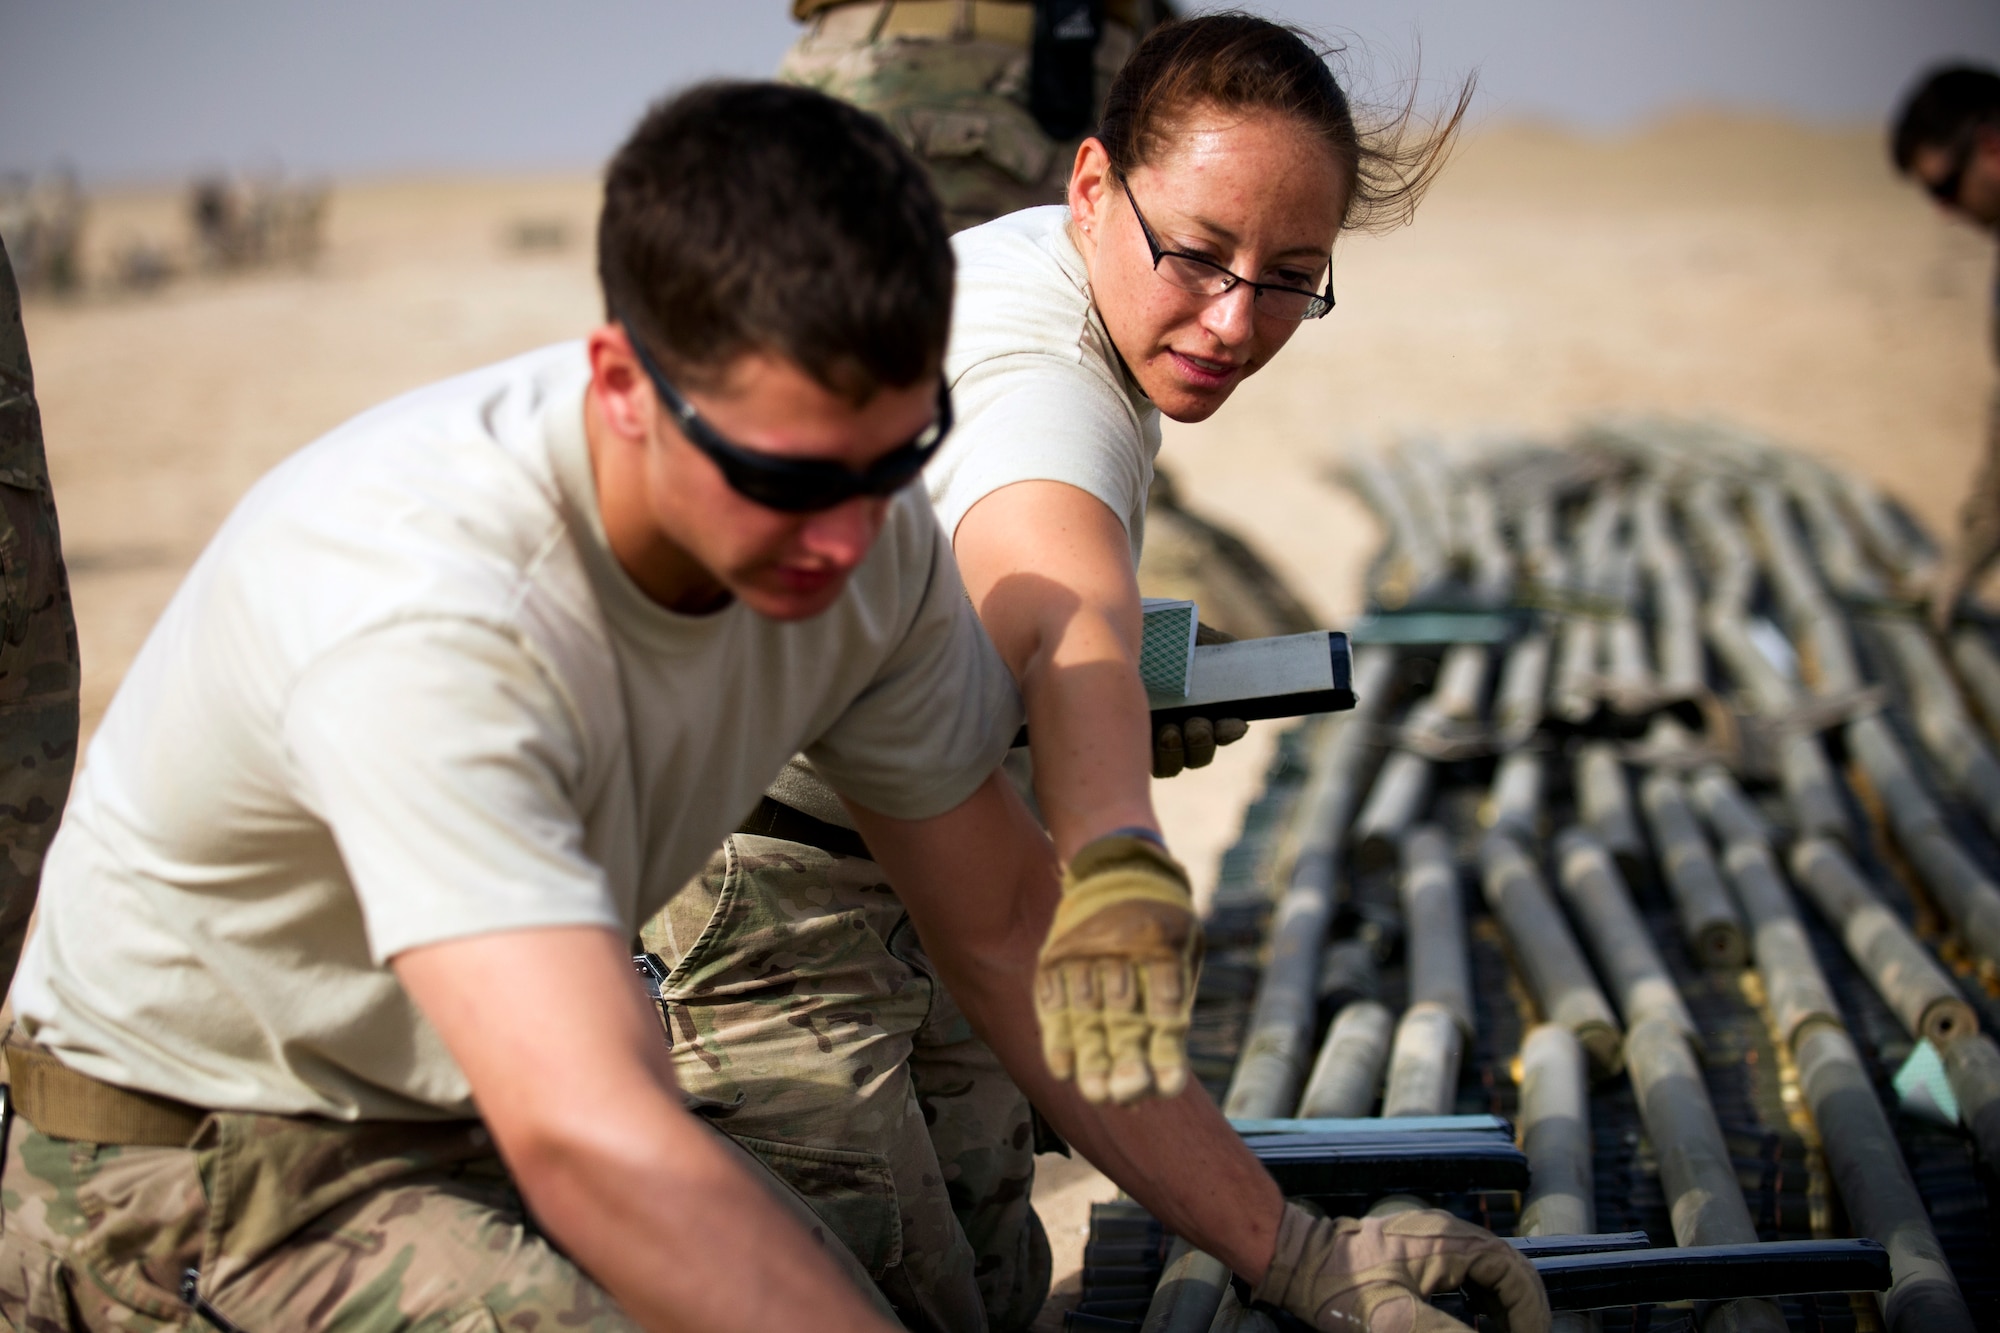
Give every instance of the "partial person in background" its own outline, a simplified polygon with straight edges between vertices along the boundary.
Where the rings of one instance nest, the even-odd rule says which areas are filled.
[[[880,116],[929,169],[954,232],[1015,210],[1060,201],[1077,143],[1094,126],[1111,79],[1147,29],[1171,12],[1157,0],[792,0],[792,15],[810,26],[782,61],[777,76],[846,100]]]
[[[1139,670],[1141,607],[1137,577],[1162,418],[1203,422],[1308,321],[1331,310],[1330,252],[1342,230],[1405,221],[1442,163],[1470,90],[1434,132],[1405,137],[1406,118],[1364,133],[1322,54],[1292,29],[1238,13],[1163,23],[1145,39],[1114,80],[1100,127],[1073,155],[1067,202],[1020,211],[955,236],[959,286],[945,369],[959,415],[925,478],[982,622],[1022,688],[1032,740],[1032,789],[1071,885],[1095,878],[1101,888],[1067,897],[1049,939],[1037,1001],[1050,1067],[1095,1103],[1208,1098],[1186,1081],[1185,1043],[1198,932],[1185,873],[1169,854],[1151,801],[1150,778],[1207,761],[1242,723],[1204,719],[1155,735]],[[899,1229],[901,1285],[919,1297],[913,1328],[1016,1330],[1033,1319],[1049,1284],[1049,1248],[1029,1202],[1035,1144],[1028,1101],[958,1011],[881,865],[813,765],[796,760],[695,883],[641,932],[666,972],[661,990],[683,1086],[737,1110],[717,1123],[745,1141],[776,1141],[839,1156],[802,1190],[837,1234]],[[1083,958],[1092,948],[1143,961],[1122,970]],[[893,1181],[895,1199],[869,1196],[869,1171]]]
[[[57,830],[74,767],[78,734],[80,671],[78,645],[22,315],[20,294],[4,243],[0,241],[0,581],[0,810],[0,995],[9,988],[35,904],[44,856]]]
[[[2000,237],[2000,73],[1982,67],[1954,66],[1930,71],[1910,93],[1894,121],[1890,146],[1893,165],[1949,214]],[[2000,389],[1988,413],[1986,448],[1974,484],[1963,503],[1958,533],[1937,568],[1930,594],[1930,617],[1940,631],[1948,627],[1961,597],[1977,582],[2000,551]],[[2000,355],[2000,273],[1996,273],[1993,335],[1996,353]]]
[[[1096,125],[1112,78],[1150,28],[1175,16],[1164,0],[811,0],[793,0],[793,14],[811,25],[780,65],[779,78],[817,88],[880,115],[928,167],[954,232],[1021,209],[1061,202],[1078,144]],[[1157,470],[1147,508],[1150,538],[1138,575],[1145,594],[1197,601],[1205,623],[1229,637],[1260,637],[1305,631],[1315,626],[1302,601],[1241,537],[1187,509],[1169,475]]]

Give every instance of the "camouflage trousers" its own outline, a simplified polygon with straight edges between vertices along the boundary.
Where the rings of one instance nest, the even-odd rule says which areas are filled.
[[[189,1148],[108,1146],[49,1137],[15,1117],[0,1180],[0,1325],[30,1333],[201,1330],[205,1333],[431,1333],[639,1333],[610,1297],[536,1230],[482,1126],[375,1122],[348,1126],[253,1114],[217,1113],[208,1117]],[[853,1258],[821,1236],[830,1257],[888,1314]],[[810,1230],[815,1223],[804,1202],[743,1159]],[[189,1273],[201,1311],[182,1298]]]
[[[781,61],[777,78],[825,92],[878,115],[927,166],[953,232],[1024,208],[1062,202],[1079,140],[1051,140],[1027,108],[1028,47],[982,37],[886,35],[877,19],[881,4],[842,5],[821,14]],[[1101,107],[1113,76],[1137,43],[1131,28],[1110,21],[1097,49],[1097,103]]]
[[[730,838],[705,869],[642,933],[642,946],[672,966],[662,989],[677,1075],[686,1091],[727,1107],[714,1122],[805,1196],[833,1232],[869,1269],[907,1327],[950,1333],[1025,1329],[1046,1297],[1051,1270],[1047,1240],[1030,1204],[1034,1148],[1030,1106],[940,986],[905,911],[874,862],[785,841],[739,834]]]

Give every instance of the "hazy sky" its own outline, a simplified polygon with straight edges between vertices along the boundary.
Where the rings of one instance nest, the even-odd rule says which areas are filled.
[[[311,5],[280,0],[0,0],[0,171],[74,163],[90,181],[175,177],[196,169],[281,164],[295,172],[370,173],[420,170],[595,167],[654,95],[705,74],[767,74],[795,33],[781,0],[480,0],[346,0]],[[1391,90],[1420,46],[1426,83],[1479,68],[1481,119],[1527,115],[1609,130],[1685,104],[1775,110],[1818,121],[1879,122],[1915,70],[1942,57],[1972,57],[2000,66],[2000,0],[1275,0],[1254,7],[1358,42],[1358,83]]]

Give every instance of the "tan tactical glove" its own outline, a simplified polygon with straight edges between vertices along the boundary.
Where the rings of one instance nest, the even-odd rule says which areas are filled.
[[[1171,778],[1187,768],[1200,768],[1212,763],[1217,746],[1232,744],[1247,734],[1247,723],[1241,719],[1195,717],[1180,723],[1165,723],[1155,728],[1153,751],[1153,777]],[[1196,646],[1235,642],[1234,636],[1197,621]]]
[[[1426,1295],[1470,1285],[1488,1290],[1505,1313],[1509,1333],[1547,1333],[1552,1321],[1546,1295],[1535,1269],[1518,1251],[1490,1232],[1438,1210],[1419,1210],[1372,1218],[1315,1218],[1295,1205],[1285,1205],[1271,1268],[1252,1297],[1281,1307],[1325,1333],[1442,1333],[1467,1327],[1427,1303]]]
[[[1153,777],[1168,778],[1178,775],[1184,768],[1202,768],[1213,761],[1217,747],[1233,743],[1247,734],[1247,723],[1237,718],[1212,719],[1194,716],[1181,723],[1165,722],[1155,729],[1153,752]]]
[[[1059,1079],[1075,1078],[1081,1095],[1092,1102],[1130,1103],[1152,1092],[1167,1098],[1179,1094],[1187,1076],[1186,1042],[1202,939],[1185,870],[1159,846],[1142,837],[1118,833],[1096,839],[1080,850],[1063,873],[1063,895],[1040,955],[1035,997],[1047,1064]]]

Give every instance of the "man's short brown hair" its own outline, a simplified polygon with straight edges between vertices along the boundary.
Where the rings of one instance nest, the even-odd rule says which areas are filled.
[[[715,82],[696,87],[652,107],[608,167],[598,239],[599,276],[610,319],[622,319],[672,373],[697,383],[746,352],[764,351],[790,359],[825,387],[859,404],[881,387],[908,387],[939,370],[949,329],[954,262],[939,204],[923,168],[875,117],[813,90],[771,83]]]

